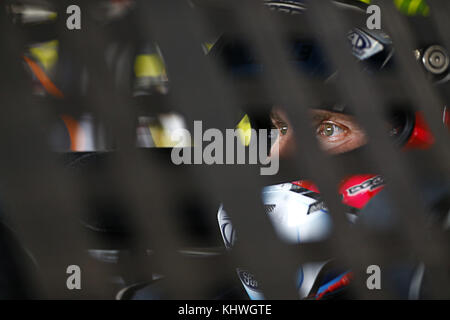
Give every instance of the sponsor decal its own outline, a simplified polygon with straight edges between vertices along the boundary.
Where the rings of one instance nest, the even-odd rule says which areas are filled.
[[[237,271],[240,279],[244,285],[250,288],[250,289],[257,290],[259,289],[258,281],[255,279],[253,275],[245,270],[238,269]]]
[[[324,201],[320,200],[310,205],[308,209],[307,214],[308,216],[311,213],[316,212],[322,210],[327,211],[328,213],[328,209],[325,204]]]
[[[376,176],[372,178],[365,181],[360,184],[351,187],[346,190],[349,196],[353,196],[362,192],[375,190],[384,185],[384,181],[382,177],[380,176]]]
[[[358,29],[355,29],[348,34],[348,38],[351,44],[353,54],[360,60],[364,60],[375,55],[383,50],[384,46],[379,42],[364,32]]]

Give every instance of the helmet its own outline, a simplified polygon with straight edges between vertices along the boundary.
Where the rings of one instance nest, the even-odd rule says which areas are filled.
[[[298,180],[266,187],[261,191],[265,212],[269,217],[278,236],[283,240],[290,243],[304,243],[324,240],[331,233],[332,225],[327,207],[321,199],[319,191],[312,181]],[[354,55],[367,73],[384,72],[388,73],[395,68],[394,46],[390,37],[382,31],[356,27],[347,34]],[[351,279],[351,271],[330,267],[330,260],[302,265],[298,270],[297,287],[300,298],[317,298],[330,297],[348,284]],[[434,139],[421,113],[410,111],[396,105],[392,111],[388,119],[390,125],[389,134],[398,146],[404,149],[427,148],[433,144]],[[209,53],[218,58],[233,77],[253,77],[265,71],[263,65],[256,59],[243,41],[225,35],[220,38]],[[343,203],[348,207],[348,218],[352,222],[357,219],[359,211],[364,208],[373,197],[382,191],[385,184],[382,176],[372,173],[354,175],[346,178],[340,183],[339,191]],[[290,42],[292,65],[302,73],[326,82],[332,81],[335,73],[314,40],[301,38],[292,35]],[[441,45],[431,45],[416,50],[416,56],[435,83],[448,81],[450,74],[448,53]],[[237,238],[234,228],[224,206],[220,206],[218,213],[218,222],[226,248],[231,249]],[[263,299],[264,295],[257,281],[251,272],[237,268],[238,275],[246,291],[251,299]],[[266,7],[287,14],[296,14],[300,18],[303,11],[307,9],[303,1],[265,1]],[[366,4],[356,1],[334,1],[334,3],[365,13]],[[352,114],[345,105],[340,104],[322,105],[320,109],[347,114]],[[443,121],[448,127],[449,123],[448,110],[443,106]],[[253,121],[253,127],[262,124]],[[433,60],[431,55],[440,57]]]

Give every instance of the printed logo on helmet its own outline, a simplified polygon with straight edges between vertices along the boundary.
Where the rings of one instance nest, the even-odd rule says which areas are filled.
[[[328,209],[325,204],[324,201],[320,200],[311,204],[308,209],[307,214],[308,215],[314,212],[321,211],[321,210],[328,211]]]
[[[251,273],[247,272],[248,271],[238,269],[238,274],[240,279],[244,285],[254,290],[257,290],[259,287],[258,282]]]
[[[360,184],[351,187],[347,189],[347,192],[349,196],[353,196],[362,192],[370,190],[371,191],[376,189],[384,185],[384,181],[382,177],[380,176],[376,176],[372,178],[365,181]]]
[[[358,29],[355,29],[348,34],[348,38],[350,41],[352,47],[352,51],[355,56],[360,60],[364,60],[375,55],[383,50],[384,46],[379,42],[364,32]]]

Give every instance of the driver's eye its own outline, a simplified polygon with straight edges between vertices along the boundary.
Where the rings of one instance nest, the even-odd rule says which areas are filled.
[[[288,130],[288,125],[284,121],[276,120],[272,119],[273,128],[278,129],[280,131],[281,135],[286,135]]]
[[[318,126],[317,130],[317,134],[325,138],[337,138],[341,135],[345,134],[346,129],[334,123],[330,122],[323,122]]]

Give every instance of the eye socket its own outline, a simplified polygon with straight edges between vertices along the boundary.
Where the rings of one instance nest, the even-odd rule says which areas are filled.
[[[317,131],[316,131],[318,135],[324,138],[332,138],[336,139],[343,135],[347,132],[347,128],[345,126],[341,125],[328,121],[324,121],[317,126]],[[288,126],[285,122],[279,121],[273,121],[274,127],[279,130],[282,135],[286,135],[288,130]]]
[[[312,128],[322,150],[332,154],[342,153],[350,151],[359,147],[365,144],[367,140],[365,133],[358,125],[355,119],[350,115],[328,111],[326,110],[314,109],[312,112]],[[282,110],[275,109],[271,114],[272,128],[277,130],[278,138],[283,138],[278,142],[283,150],[289,150],[290,146],[295,142],[291,131],[290,124],[287,120],[287,117]]]
[[[318,125],[316,133],[322,138],[329,139],[337,140],[343,137],[344,137],[348,130],[345,126],[334,123],[329,121],[324,121]]]
[[[284,121],[276,120],[272,119],[273,128],[276,129],[278,129],[281,134],[282,135],[286,135],[288,130],[288,125]]]

